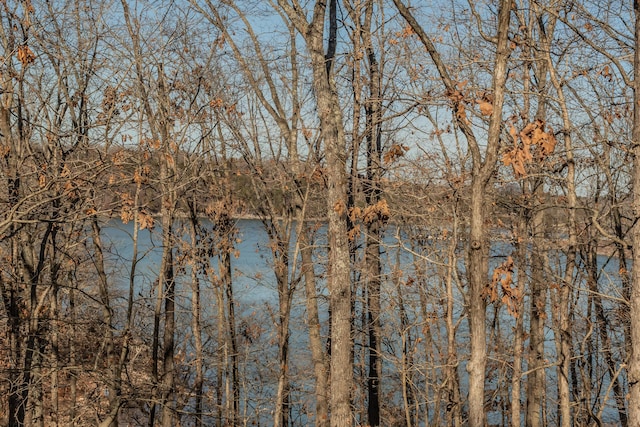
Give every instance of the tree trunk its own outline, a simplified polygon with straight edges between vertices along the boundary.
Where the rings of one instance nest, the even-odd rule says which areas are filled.
[[[528,368],[527,386],[526,427],[539,427],[543,425],[542,418],[542,412],[545,381],[544,340],[545,342],[544,330],[546,318],[547,286],[544,273],[543,250],[541,243],[543,236],[543,210],[538,210],[533,213],[532,223],[530,224],[532,236],[531,271],[531,279],[529,349],[527,362]],[[530,197],[535,198],[541,196],[540,192],[541,188],[536,182],[531,182],[534,187]]]
[[[485,195],[485,189],[486,183],[474,173],[471,189],[471,218],[468,255],[469,262],[467,271],[469,283],[469,319],[471,354],[466,368],[469,375],[469,388],[468,392],[469,408],[469,427],[484,427],[484,406],[485,370],[487,353],[486,344],[486,304],[484,294],[484,289],[488,279],[488,267],[487,263],[489,242],[484,232],[485,204],[488,204]]]
[[[327,185],[328,242],[329,250],[328,283],[331,317],[331,358],[330,362],[331,380],[330,390],[331,418],[331,426],[344,427],[354,424],[351,406],[351,392],[353,384],[353,365],[352,352],[353,344],[351,336],[352,313],[349,240],[347,233],[347,201],[346,144],[342,120],[342,114],[332,70],[334,41],[329,43],[329,54],[325,58],[324,49],[324,33],[327,2],[316,0],[311,23],[308,23],[303,11],[296,9],[284,0],[277,0],[279,4],[306,41],[311,60],[314,91],[326,155]],[[335,15],[329,22],[329,34],[334,34],[337,21]]]
[[[200,280],[198,276],[199,266],[206,261],[200,259],[202,248],[198,247],[199,221],[197,214],[195,201],[189,203],[190,223],[189,233],[192,248],[190,268],[191,280],[191,326],[194,339],[195,363],[194,391],[195,397],[195,419],[194,423],[195,427],[201,427],[203,424],[203,398],[204,376],[203,344],[202,339],[201,306],[201,291]]]
[[[380,321],[381,309],[380,299],[382,272],[380,258],[380,243],[384,218],[377,216],[370,221],[366,221],[365,258],[365,276],[367,285],[368,331],[369,372],[367,385],[368,395],[368,417],[369,425],[373,427],[380,425],[380,383],[382,371],[381,356],[381,325]],[[380,130],[381,125],[382,103],[380,67],[373,46],[371,33],[373,9],[373,1],[367,1],[362,37],[369,64],[368,70],[369,86],[370,93],[366,103],[366,127],[365,131],[367,143],[367,181],[365,185],[365,199],[368,206],[376,206],[380,203],[382,190],[381,151],[382,136]]]
[[[114,364],[120,361],[115,359],[112,315],[113,311],[111,307],[109,292],[109,284],[105,267],[101,234],[101,230],[96,215],[91,219],[93,251],[95,260],[94,263],[98,276],[99,293],[101,301],[101,306],[103,319],[105,330],[104,334],[106,359],[107,359],[109,399],[109,407],[108,414],[114,411],[117,413],[120,403],[121,394],[120,385],[120,371]],[[117,416],[116,415],[108,427],[118,427]]]
[[[231,362],[231,378],[230,391],[231,399],[228,398],[228,410],[226,416],[230,425],[234,427],[240,425],[239,408],[240,410],[240,385],[238,363],[238,351],[236,327],[235,312],[235,301],[233,293],[233,287],[230,249],[222,252],[220,256],[220,261],[219,265],[222,281],[226,296],[227,314],[227,327],[228,345]],[[230,223],[224,229],[231,233]],[[231,235],[226,238],[231,239]]]
[[[316,408],[315,421],[316,427],[326,427],[329,425],[328,398],[328,366],[326,354],[322,340],[318,306],[318,296],[316,288],[316,281],[313,258],[313,249],[309,240],[308,235],[309,231],[300,227],[301,232],[298,237],[301,248],[302,269],[305,286],[307,318],[309,333],[309,343],[316,382],[315,386]]]
[[[289,262],[288,251],[289,239],[282,239],[277,231],[273,231],[270,236],[274,265],[274,271],[276,279],[278,291],[278,307],[279,315],[277,325],[278,347],[278,357],[279,367],[274,418],[274,426],[279,427],[288,427],[290,414],[290,398],[289,394],[290,390],[289,373],[289,326],[291,311],[291,301],[293,290],[289,285]]]
[[[629,400],[629,412],[628,423],[632,426],[640,426],[640,268],[636,268],[640,265],[640,221],[635,221],[632,231],[633,253],[633,267],[632,272],[633,280],[632,289],[630,295],[630,320],[631,342],[631,353],[628,366]],[[633,92],[633,122],[632,139],[633,161],[632,183],[633,187],[633,213],[637,219],[640,215],[640,0],[633,0],[635,17],[634,28],[634,40],[635,44],[633,65],[634,69]]]

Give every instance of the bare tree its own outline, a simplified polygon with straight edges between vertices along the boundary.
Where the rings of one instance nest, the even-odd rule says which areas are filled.
[[[495,42],[496,50],[491,91],[492,100],[490,121],[483,155],[477,139],[476,133],[470,125],[464,110],[464,98],[446,66],[434,43],[417,21],[410,10],[400,0],[393,0],[400,13],[417,35],[436,66],[440,79],[451,99],[455,121],[461,132],[465,137],[472,157],[470,222],[467,272],[469,283],[468,300],[469,320],[471,339],[471,354],[467,369],[469,376],[469,425],[475,427],[484,425],[484,403],[486,352],[486,306],[484,290],[488,277],[488,242],[484,227],[487,196],[487,187],[496,169],[499,154],[502,119],[502,113],[507,77],[507,62],[509,55],[508,35],[511,11],[510,2],[501,2],[496,23],[496,34],[491,40]]]

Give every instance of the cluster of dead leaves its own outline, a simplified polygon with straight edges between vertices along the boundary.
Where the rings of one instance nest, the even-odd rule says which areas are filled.
[[[148,180],[150,173],[150,168],[147,164],[142,166],[135,169],[133,177],[133,181],[137,184],[144,184],[148,182]]]
[[[0,144],[0,158],[6,159],[7,158],[8,158],[11,152],[11,147],[8,145],[6,145]]]
[[[390,216],[390,212],[387,200],[383,199],[376,203],[363,208],[357,207],[351,207],[348,212],[350,221],[354,224],[359,221],[367,225],[369,225],[377,221],[381,222],[383,224],[387,222]],[[356,224],[350,229],[348,237],[350,241],[354,241],[359,236],[361,229],[360,224]]]
[[[18,47],[17,50],[17,57],[23,66],[29,65],[35,61],[36,57],[28,45],[25,44]]]
[[[506,306],[508,313],[517,318],[520,314],[518,310],[523,297],[522,293],[518,287],[514,285],[513,279],[514,261],[510,255],[506,261],[494,269],[492,280],[490,284],[485,289],[484,293],[493,303],[499,300]],[[502,298],[499,297],[499,288],[502,292]]]
[[[455,109],[455,114],[457,119],[467,123],[469,122],[466,115],[466,108],[464,103],[465,97],[463,90],[468,82],[467,80],[456,84],[456,88],[452,90],[448,90],[445,94],[452,103]]]
[[[514,172],[517,177],[521,177],[526,175],[526,164],[531,163],[534,159],[535,153],[535,160],[541,161],[554,152],[557,141],[551,128],[547,131],[545,130],[546,126],[544,121],[537,120],[525,126],[522,130],[518,132],[515,126],[511,125],[509,131],[513,144],[513,146],[505,151],[502,157],[502,161],[505,166],[512,166]],[[535,152],[532,150],[535,145]]]
[[[400,40],[401,39],[405,39],[410,37],[415,34],[415,33],[410,25],[407,25],[400,31],[394,33],[395,37],[389,40],[389,44],[394,45],[395,45],[399,44]]]
[[[494,110],[492,94],[486,92],[480,93],[477,91],[471,91],[467,90],[466,94],[464,89],[468,83],[468,79],[460,82],[456,83],[455,89],[449,90],[445,94],[454,106],[456,118],[458,120],[468,124],[469,120],[466,113],[466,104],[475,102],[478,106],[480,113],[484,116],[491,116]]]
[[[380,221],[384,223],[389,220],[390,214],[389,206],[386,199],[382,199],[374,204],[365,207],[365,208],[355,207],[349,208],[349,216],[352,222],[355,222],[359,220],[366,224],[370,224],[376,221]]]
[[[383,156],[384,163],[389,164],[395,161],[399,158],[403,156],[409,150],[409,146],[398,144],[392,144],[390,148],[387,150]]]
[[[220,112],[224,112],[230,115],[242,116],[242,113],[237,110],[237,103],[229,103],[225,102],[222,98],[216,98],[209,101],[209,107],[215,110]]]
[[[130,194],[124,192],[120,194],[121,202],[120,218],[123,223],[126,224],[135,218],[136,212],[139,229],[143,230],[146,229],[152,230],[155,225],[155,221],[152,215],[143,209],[137,209],[133,199]]]
[[[494,110],[493,101],[493,96],[486,93],[481,97],[475,101],[479,108],[480,112],[483,116],[491,116]]]

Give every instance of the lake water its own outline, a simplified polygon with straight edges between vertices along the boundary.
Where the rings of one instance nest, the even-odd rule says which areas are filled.
[[[444,341],[434,343],[434,349],[414,356],[416,390],[422,390],[431,400],[436,398],[433,380],[442,381],[442,366],[428,366],[442,362],[437,354],[426,354],[430,351],[442,354],[442,347],[446,347],[446,330],[444,326],[442,266],[438,265],[445,242],[430,238],[424,238],[416,253],[404,246],[402,234],[390,226],[385,241],[383,259],[385,267],[383,285],[383,326],[386,338],[383,343],[385,379],[382,388],[385,398],[399,406],[402,396],[397,386],[399,363],[402,350],[398,308],[399,293],[396,284],[401,283],[408,324],[416,346],[429,335]],[[252,327],[252,343],[241,339],[241,370],[245,380],[242,391],[242,408],[247,419],[259,425],[269,425],[272,421],[273,401],[277,364],[276,343],[277,295],[268,238],[263,225],[259,220],[238,220],[237,257],[232,258],[234,291],[238,328]],[[306,414],[313,411],[313,387],[308,346],[303,288],[301,284],[295,294],[291,326],[291,341],[292,413],[294,425],[306,425],[311,421]],[[161,252],[160,232],[157,227],[154,231],[140,230],[138,245],[139,263],[136,276],[136,318],[139,329],[150,331],[155,295],[154,283],[159,271]],[[105,239],[110,243],[109,260],[110,276],[123,296],[128,286],[130,265],[133,252],[132,237],[133,225],[113,221],[104,229]],[[177,318],[181,326],[176,343],[188,354],[190,345],[189,306],[190,288],[188,275],[185,271],[177,280]],[[203,281],[203,321],[205,337],[215,342],[216,324],[213,289]],[[458,369],[463,395],[468,383],[465,367],[469,332],[467,322],[463,320],[459,324],[456,335],[460,362]],[[359,333],[364,296],[358,291],[354,304],[356,340],[356,371],[362,363],[364,335]],[[554,417],[556,394],[555,367],[546,370],[548,381],[546,396],[550,420]],[[594,399],[594,405],[606,405],[604,422],[617,419],[611,398],[603,390]],[[492,266],[500,264],[514,249],[508,244],[496,243],[492,249]],[[515,320],[503,309],[498,312],[503,339],[510,340],[508,333],[515,325]],[[555,360],[555,347],[553,331],[548,319],[546,330],[546,355],[548,360]],[[465,315],[462,292],[455,290],[454,321],[460,321]],[[327,334],[328,298],[319,298],[324,333]],[[489,374],[487,388],[495,388],[505,384],[506,378]],[[427,304],[437,322],[423,318],[421,297],[428,297]],[[211,363],[209,372],[213,381],[217,349],[212,347],[208,351]],[[324,250],[319,250],[316,274],[323,275]],[[603,271],[603,280],[616,276],[614,265],[608,265]],[[489,343],[491,358],[503,357],[508,364],[510,355],[495,353],[494,343]],[[489,422],[501,423],[500,412],[489,413]],[[458,268],[463,271],[462,241],[460,242]],[[321,277],[318,282],[320,296],[327,296]],[[320,227],[317,244],[322,247],[324,229]],[[494,322],[492,305],[488,309],[488,324]],[[408,277],[413,277],[418,285],[407,285]],[[605,389],[609,382],[603,373],[602,384]],[[422,268],[421,277],[417,277],[416,264]],[[525,331],[529,320],[525,314]],[[123,298],[121,308],[126,304]]]

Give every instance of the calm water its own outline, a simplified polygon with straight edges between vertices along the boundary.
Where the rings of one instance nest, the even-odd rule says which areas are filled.
[[[242,393],[246,414],[254,416],[256,421],[266,425],[270,423],[277,365],[275,327],[277,316],[277,295],[267,235],[260,220],[238,220],[238,229],[237,256],[232,258],[234,293],[237,305],[237,325],[241,329],[248,325],[257,325],[257,342],[243,346],[242,372],[250,379]],[[291,368],[294,396],[293,414],[296,425],[305,425],[308,421],[303,408],[313,400],[312,383],[309,379],[310,369],[302,283],[295,294],[291,326]],[[155,302],[154,285],[159,269],[161,253],[160,229],[140,230],[138,248],[139,263],[135,281],[137,319],[141,328],[150,328],[150,314]],[[104,228],[105,240],[110,242],[109,267],[116,286],[124,295],[129,283],[129,271],[133,252],[132,237],[133,225],[114,221]],[[415,258],[410,251],[400,248],[395,230],[390,229],[386,238],[383,258],[386,280],[384,285],[390,300],[385,302],[386,308],[383,324],[392,327],[398,323],[397,312],[392,307],[396,292],[391,281],[391,265],[401,271],[404,279],[413,274]],[[177,283],[178,320],[188,325],[190,288],[187,273]],[[464,360],[468,338],[468,324],[462,320],[457,333],[461,360],[459,371],[463,393],[468,383]],[[203,315],[205,327],[215,328],[213,288],[207,282],[203,282]],[[427,260],[419,260],[426,269],[423,282],[428,288],[441,289],[442,285],[436,267]],[[392,332],[383,348],[390,360],[400,355],[399,334]],[[513,250],[510,245],[497,243],[492,249],[492,265],[499,265]],[[422,249],[430,261],[441,248],[442,242],[425,239]],[[553,332],[548,323],[546,330],[546,351],[548,360],[555,359],[555,345]],[[556,397],[555,369],[548,369],[547,401],[552,402]],[[511,331],[516,321],[501,309],[499,320],[503,331]],[[406,301],[409,321],[418,320],[419,312],[412,312],[411,307],[417,306],[415,301]],[[456,318],[463,316],[462,295],[456,290]],[[603,268],[603,280],[607,280],[607,276],[615,278],[616,266],[608,265]],[[443,321],[432,328],[431,333],[446,339]],[[327,299],[319,298],[322,320],[327,320]],[[188,348],[189,332],[184,330],[179,333],[177,342],[185,342]],[[616,412],[612,406],[605,411],[606,419],[616,419]],[[392,362],[386,362],[385,366],[389,374],[396,375]],[[490,422],[497,423],[501,422],[497,412],[490,415]],[[327,295],[323,280],[319,279],[320,295]],[[493,321],[493,308],[488,306],[488,323]],[[321,227],[318,238],[318,245],[325,241]],[[316,274],[322,275],[322,262],[318,262]],[[495,380],[489,380],[487,387],[497,386]],[[441,312],[442,308],[434,303],[433,308]],[[458,267],[462,270],[462,255]],[[356,311],[362,306],[356,301]],[[548,410],[556,411],[551,403]],[[525,329],[529,322],[525,315]],[[400,395],[393,397],[399,402]]]

